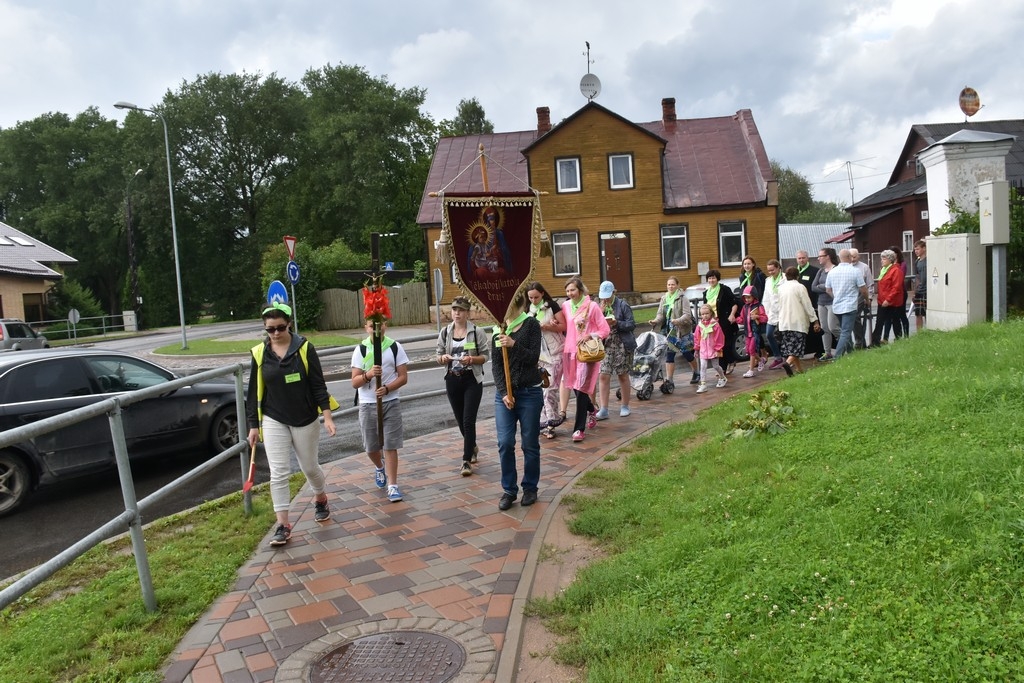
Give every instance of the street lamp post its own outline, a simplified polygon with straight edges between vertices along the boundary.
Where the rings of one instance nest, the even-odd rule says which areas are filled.
[[[120,101],[112,105],[116,108],[148,112],[156,115],[161,121],[164,133],[168,183],[172,229],[172,237],[178,301],[180,326],[181,330],[182,349],[188,349],[187,341],[181,277],[175,214],[170,149],[167,123],[163,115],[158,111],[146,108],[124,101]]]
[[[130,178],[126,186],[126,232],[130,279],[130,292],[131,308],[136,314],[136,328],[140,329],[140,318],[138,309],[140,305],[138,284],[137,260],[132,220],[130,189],[133,182],[139,175],[143,173],[143,169],[139,168]]]

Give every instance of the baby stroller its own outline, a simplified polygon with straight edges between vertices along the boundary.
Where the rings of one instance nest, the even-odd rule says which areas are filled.
[[[671,382],[665,381],[664,372],[668,338],[653,331],[642,332],[637,337],[637,347],[634,353],[633,363],[629,373],[630,385],[639,400],[648,400],[652,396],[655,382],[662,381],[661,389],[663,393],[672,393],[674,387]],[[616,390],[616,397],[621,399],[621,390]]]

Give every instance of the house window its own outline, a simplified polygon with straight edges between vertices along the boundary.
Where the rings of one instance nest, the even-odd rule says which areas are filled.
[[[450,284],[458,284],[458,277],[456,269],[456,263],[454,258],[449,265],[450,277]]]
[[[557,193],[581,192],[580,157],[567,158],[556,159],[557,187]]]
[[[688,268],[688,225],[673,225],[661,226],[660,230],[662,269],[668,270]]]
[[[580,271],[580,257],[578,233],[574,232],[551,233],[552,252],[554,272],[554,276],[565,276],[578,275]]]
[[[914,241],[914,235],[913,231],[902,231],[902,245],[901,249],[905,256],[912,252]]]
[[[23,298],[24,320],[30,323],[40,322],[46,320],[45,313],[45,304],[44,295],[40,293],[26,293],[21,297]]]
[[[720,266],[738,266],[742,264],[743,256],[746,252],[745,237],[745,223],[741,221],[733,222],[720,222],[718,226],[719,234]]]
[[[610,189],[626,189],[634,187],[633,168],[633,159],[631,154],[613,154],[608,156],[609,162],[609,171]]]

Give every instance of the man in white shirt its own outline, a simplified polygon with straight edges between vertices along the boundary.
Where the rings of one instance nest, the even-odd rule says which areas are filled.
[[[849,253],[853,267],[859,271],[865,282],[867,289],[867,293],[861,296],[858,305],[858,314],[855,321],[854,334],[855,348],[860,349],[865,347],[871,334],[871,320],[872,302],[875,292],[873,275],[870,266],[866,263],[859,260],[859,250],[855,248],[850,248]]]
[[[853,340],[854,321],[858,316],[858,300],[868,296],[868,288],[860,270],[853,267],[850,250],[844,249],[839,252],[840,264],[831,269],[826,278],[826,292],[833,297],[833,312],[840,321],[840,335],[835,354],[837,359],[852,349],[854,345]]]

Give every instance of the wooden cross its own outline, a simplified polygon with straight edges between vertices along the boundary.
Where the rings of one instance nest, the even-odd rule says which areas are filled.
[[[371,266],[369,272],[346,270],[340,270],[336,273],[340,280],[355,280],[368,279],[367,287],[372,291],[377,291],[383,286],[382,281],[385,274],[390,274],[399,278],[405,278],[414,276],[414,271],[408,270],[381,270],[379,250],[380,234],[375,232],[371,236]],[[373,327],[372,341],[375,364],[383,365],[382,344],[382,320],[374,318]],[[384,447],[383,426],[383,415],[382,398],[377,396],[377,426],[379,446],[383,456]],[[376,389],[381,388],[382,376],[378,375],[376,379]]]
[[[371,233],[371,264],[369,272],[357,270],[340,270],[335,273],[340,280],[362,280],[369,277],[372,287],[381,286],[381,277],[386,273],[398,278],[411,278],[415,272],[411,270],[381,270],[380,257],[380,233]]]

